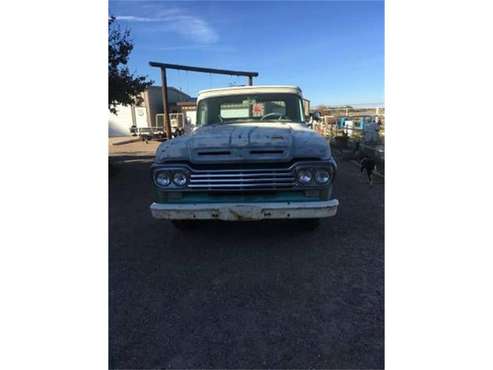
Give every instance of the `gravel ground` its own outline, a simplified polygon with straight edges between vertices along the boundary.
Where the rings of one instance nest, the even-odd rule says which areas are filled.
[[[115,156],[110,178],[109,231],[110,235],[109,256],[109,348],[110,368],[134,369],[139,368],[300,368],[369,369],[384,368],[384,187],[380,178],[371,189],[353,163],[340,161],[336,184],[337,197],[341,204],[337,216],[323,221],[320,228],[313,232],[302,231],[291,222],[283,221],[233,223],[209,222],[192,231],[177,231],[169,222],[153,220],[147,207],[152,202],[149,171],[150,156]]]

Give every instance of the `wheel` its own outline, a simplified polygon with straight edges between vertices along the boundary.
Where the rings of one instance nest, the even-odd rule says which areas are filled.
[[[174,227],[180,230],[189,230],[194,229],[197,225],[197,221],[191,220],[173,220],[171,221]]]
[[[309,231],[313,231],[317,229],[320,225],[320,219],[318,218],[314,218],[312,219],[303,219],[297,220],[299,226],[304,230]]]

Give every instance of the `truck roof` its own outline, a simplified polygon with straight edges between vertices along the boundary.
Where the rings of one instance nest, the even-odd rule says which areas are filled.
[[[292,85],[259,85],[255,86],[246,86],[234,87],[220,88],[204,90],[200,91],[197,100],[200,100],[206,98],[219,96],[232,95],[252,94],[257,93],[293,93],[298,95],[302,98],[302,92],[300,88],[296,86]]]

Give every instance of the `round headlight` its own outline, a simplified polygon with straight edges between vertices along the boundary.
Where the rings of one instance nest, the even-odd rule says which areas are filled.
[[[320,184],[324,184],[328,183],[330,179],[330,175],[327,169],[318,169],[316,172],[315,176],[316,182]]]
[[[307,169],[302,169],[298,171],[297,176],[298,181],[303,184],[307,184],[311,182],[313,177],[311,171],[310,171]]]
[[[176,172],[173,177],[173,181],[176,185],[180,186],[184,186],[187,182],[187,177],[185,173],[181,172]]]
[[[155,178],[156,184],[158,184],[160,186],[168,186],[170,183],[170,178],[167,172],[160,172]]]

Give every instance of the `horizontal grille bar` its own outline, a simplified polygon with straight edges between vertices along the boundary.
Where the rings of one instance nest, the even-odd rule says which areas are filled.
[[[291,182],[289,183],[263,183],[249,184],[245,183],[237,184],[230,184],[220,183],[210,184],[212,183],[204,184],[191,184],[187,187],[192,188],[202,188],[207,189],[216,188],[214,189],[221,188],[239,188],[237,189],[246,188],[251,188],[255,187],[262,188],[291,188],[296,184]]]
[[[195,174],[203,174],[226,173],[256,173],[267,172],[271,173],[288,172],[292,172],[292,169],[288,168],[275,168],[271,169],[269,168],[265,168],[261,169],[260,168],[256,169],[225,169],[215,170],[217,169],[212,170],[192,169],[192,173]]]
[[[191,179],[210,178],[238,178],[261,177],[270,176],[268,177],[292,176],[292,172],[290,170],[289,172],[277,173],[269,172],[250,174],[252,173],[246,174],[242,173],[226,174],[219,174],[215,173],[211,174],[194,174],[190,175]]]
[[[294,181],[294,177],[290,176],[292,177],[276,178],[272,178],[250,179],[199,179],[195,180],[195,179],[190,181],[191,184],[201,183],[205,183],[209,182],[212,183],[241,182],[277,182],[275,181],[282,182],[290,181],[292,182]]]

